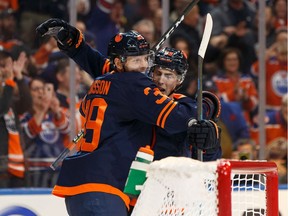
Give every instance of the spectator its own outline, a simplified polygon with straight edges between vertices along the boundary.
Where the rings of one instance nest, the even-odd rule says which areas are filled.
[[[52,84],[45,83],[41,78],[33,78],[30,83],[30,90],[32,97],[33,103],[30,111],[26,112],[21,119],[21,123],[25,137],[26,145],[25,154],[27,158],[28,169],[27,176],[27,182],[29,187],[52,187],[56,182],[58,175],[58,170],[56,173],[50,169],[50,163],[64,150],[64,141],[68,139],[69,135],[69,121],[64,112],[60,107],[60,103],[55,94]]]
[[[266,36],[265,34],[266,40],[266,46],[267,48],[271,46],[274,42],[275,41],[276,33],[274,25],[275,17],[273,13],[272,8],[271,6],[266,6],[265,9],[265,30]],[[258,41],[259,30],[258,25],[259,27],[259,13],[263,13],[264,12],[260,12],[258,8],[255,18],[253,32],[255,39],[255,41]],[[259,43],[255,43],[255,47],[259,47]]]
[[[268,146],[273,143],[286,143],[286,146],[288,141],[287,132],[287,125],[288,105],[288,93],[286,93],[282,98],[281,106],[282,107],[277,110],[271,111],[266,113],[265,125],[266,131],[266,143]],[[258,127],[258,120],[255,116],[254,121],[254,127],[250,130],[252,130],[253,139],[255,140],[257,144],[259,144],[259,140],[258,138],[259,134]]]
[[[191,47],[190,54],[192,60],[195,61],[199,58],[197,58],[198,54],[198,50],[201,42],[200,34],[203,32],[199,32],[199,20],[200,16],[199,13],[199,9],[197,5],[195,5],[191,10],[185,17],[182,23],[176,28],[174,32],[170,37],[170,44],[174,43],[173,40],[175,40],[179,37],[188,39]],[[197,61],[192,64],[197,65]]]
[[[90,0],[76,0],[76,7],[77,15],[77,19],[83,21],[85,24],[87,19],[89,12],[90,14],[91,7]],[[69,4],[68,5],[69,7]]]
[[[15,11],[17,11],[19,8],[19,4],[18,0],[1,0],[0,3],[0,11],[7,10],[7,9],[11,9]]]
[[[23,44],[21,45],[17,45],[13,46],[13,47],[10,53],[11,53],[13,60],[17,60],[19,57],[21,53],[25,53],[27,60],[25,63],[23,70],[22,68],[22,73],[24,77],[27,81],[32,77],[35,77],[39,72],[38,68],[35,66],[33,56],[32,58],[32,53],[31,49],[27,46]]]
[[[282,98],[281,107],[280,109],[269,112],[266,113],[265,123],[266,139],[266,160],[272,161],[276,163],[278,168],[279,182],[281,184],[287,184],[287,155],[288,137],[287,126],[288,104],[288,92]],[[251,128],[251,134],[257,145],[259,145],[259,133],[258,122],[256,118],[255,124],[253,128]]]
[[[234,48],[227,48],[222,51],[222,54],[219,59],[219,65],[220,71],[219,75],[214,76],[213,79],[219,91],[220,97],[226,102],[238,102],[243,110],[248,126],[251,122],[250,115],[256,108],[258,104],[258,95],[257,90],[253,81],[251,77],[248,75],[243,74],[240,70],[240,66],[241,56],[239,50]]]
[[[36,0],[38,1],[32,0],[19,0],[19,23],[21,39],[24,43],[28,45],[33,50],[39,48],[39,42],[37,39],[35,32],[35,28],[41,23],[49,18],[53,17],[57,17],[61,19],[68,20],[67,4],[68,0]]]
[[[272,45],[267,48],[266,51],[266,61],[267,59],[276,58],[277,48],[277,44],[280,43],[286,43],[284,42],[288,41],[288,36],[287,29],[278,29],[275,33],[275,37]]]
[[[17,26],[17,22],[15,16],[15,11],[12,10],[12,9],[8,9],[3,11],[0,13],[1,31],[0,29],[1,34],[0,39],[0,45],[5,49],[11,51],[12,47],[16,45],[21,45],[22,43],[21,39],[19,38],[19,34]]]
[[[69,109],[70,105],[70,86],[69,82],[70,78],[70,73],[69,60],[66,58],[58,61],[55,70],[55,75],[57,83],[56,84],[56,95],[60,102],[60,106],[63,108],[66,113],[67,116],[69,117],[71,114]],[[76,66],[75,75],[75,89],[76,95],[75,99],[76,103],[75,106],[76,114],[75,112],[76,118],[75,127],[77,133],[82,128],[84,120],[82,116],[81,116],[79,112],[79,108],[81,103],[81,100],[78,95],[80,86],[81,78],[80,71],[78,66]]]
[[[266,65],[265,63],[266,71],[266,106],[267,110],[272,110],[279,109],[281,105],[281,100],[284,95],[288,92],[288,87],[287,58],[287,40],[282,42],[278,42],[275,48],[276,56],[270,58],[266,60]],[[257,78],[259,74],[259,63],[258,61],[253,64],[252,70],[252,74]]]
[[[48,37],[44,37],[41,44],[37,50],[36,48],[36,50],[32,56],[32,60],[37,68],[39,69],[39,71],[43,70],[43,69],[48,66],[50,54],[51,56],[53,52],[59,52],[59,50],[57,46],[57,43],[53,37],[49,36]]]
[[[276,19],[274,21],[274,26],[276,29],[283,28],[288,28],[287,15],[287,0],[275,0],[273,6],[273,11]]]
[[[162,8],[158,8],[155,12],[153,17],[152,20],[154,24],[155,28],[155,40],[157,41],[161,38],[162,34],[162,19],[163,15]]]
[[[243,160],[253,160],[257,159],[257,151],[256,146],[254,141],[250,139],[240,139],[237,143],[236,147],[233,152],[232,159]]]
[[[147,3],[147,10],[145,14],[145,17],[148,18],[152,19],[155,15],[155,12],[156,14],[159,8],[160,10],[161,6],[161,1],[159,0],[148,0]]]
[[[200,15],[203,17],[208,13],[210,13],[212,9],[213,9],[218,6],[221,1],[222,0],[202,0],[201,2],[200,0],[198,4],[199,6]]]
[[[267,153],[266,158],[268,161],[272,161],[276,163],[278,170],[278,178],[279,184],[287,184],[287,139],[286,142],[282,142],[276,141],[271,143],[267,146],[266,155]]]
[[[23,179],[25,170],[24,165],[24,157],[23,153],[24,143],[21,137],[21,131],[18,116],[22,114],[31,107],[31,98],[28,87],[23,78],[22,72],[26,59],[23,52],[14,63],[11,56],[7,51],[0,51],[0,128],[0,180],[0,188],[11,187],[24,187],[24,181]]]
[[[171,47],[181,50],[187,55],[189,66],[188,72],[189,74],[193,74],[194,77],[197,77],[197,60],[195,60],[195,56],[193,56],[193,52],[195,54],[195,50],[193,51],[193,49],[189,39],[184,35],[181,36],[179,35],[172,40],[170,41]]]
[[[91,32],[87,30],[85,22],[81,21],[82,20],[77,20],[76,24],[76,28],[77,28],[84,34],[85,40],[91,47],[96,48],[96,43],[95,45],[96,37],[92,32]]]
[[[124,5],[124,13],[127,20],[126,27],[126,29],[131,29],[134,23],[144,18],[145,16],[145,10],[146,8],[144,6],[146,1],[138,0],[126,0],[126,2]]]
[[[187,5],[188,5],[189,1],[187,0],[175,0],[173,1],[172,2],[172,7],[171,5],[172,11],[170,13],[170,18],[171,22],[174,22],[181,14],[184,10]]]
[[[250,68],[252,64],[257,58],[256,53],[254,49],[255,42],[252,31],[255,14],[255,10],[253,6],[246,0],[228,0],[226,1],[221,1],[220,5],[212,10],[211,13],[213,20],[213,26],[211,38],[210,43],[211,47],[216,50],[211,53],[208,49],[206,54],[211,54],[207,58],[213,59],[213,56],[217,56],[219,54],[220,50],[226,47],[231,47],[238,48],[242,54],[245,54],[245,58],[241,66],[243,73],[249,73]]]
[[[98,50],[105,55],[107,54],[107,47],[109,42],[109,38],[110,38],[114,35],[119,32],[122,25],[123,18],[124,14],[123,4],[121,0],[117,0],[112,3],[109,3],[105,1],[98,1],[94,8],[91,9],[91,13],[87,19],[87,29],[95,35],[96,39],[95,43]]]
[[[153,22],[149,19],[143,19],[134,24],[132,28],[136,31],[143,35],[146,39],[151,45],[152,46],[156,43],[155,38],[155,27]]]

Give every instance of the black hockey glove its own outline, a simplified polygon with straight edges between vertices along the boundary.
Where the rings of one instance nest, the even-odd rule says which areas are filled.
[[[41,24],[36,28],[36,32],[41,36],[48,35],[54,36],[56,38],[59,49],[60,49],[69,53],[67,54],[73,55],[76,51],[84,42],[84,40],[83,35],[81,31],[62,20],[57,18],[51,18]]]
[[[212,122],[217,122],[219,118],[221,111],[221,104],[219,98],[214,94],[208,91],[203,91],[202,94],[203,104],[206,104],[208,107],[207,119],[210,120],[214,121]]]
[[[210,120],[204,120],[198,121],[195,119],[193,119],[189,121],[188,126],[188,140],[192,147],[197,147],[198,149],[205,150],[210,150],[219,148],[220,144],[220,134],[221,130],[219,130],[219,128],[216,124],[216,123]]]

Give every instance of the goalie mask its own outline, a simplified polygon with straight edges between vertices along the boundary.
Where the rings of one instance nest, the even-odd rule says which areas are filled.
[[[161,49],[155,56],[155,67],[162,67],[160,68],[171,70],[176,72],[179,77],[179,82],[182,83],[186,75],[188,68],[188,64],[186,55],[183,52],[173,48],[166,47],[166,48]],[[156,68],[152,68],[152,72],[153,74],[153,70]]]

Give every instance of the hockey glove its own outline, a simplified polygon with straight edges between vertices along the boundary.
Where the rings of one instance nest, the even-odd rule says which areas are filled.
[[[190,143],[193,147],[197,147],[197,149],[206,150],[216,149],[219,148],[220,144],[220,131],[216,123],[210,120],[204,120],[198,121],[194,119],[193,119],[189,121],[188,126],[188,137],[189,145]]]
[[[79,47],[84,43],[84,40],[82,32],[61,19],[55,18],[51,18],[41,24],[36,28],[36,32],[42,36],[46,35],[50,35],[55,37],[57,41],[58,47],[63,51],[67,51],[70,56],[74,54]]]
[[[214,94],[208,91],[204,91],[202,92],[203,104],[206,104],[208,108],[207,118],[205,119],[212,120],[213,122],[217,122],[219,118],[219,116],[221,112],[221,104],[219,98]]]

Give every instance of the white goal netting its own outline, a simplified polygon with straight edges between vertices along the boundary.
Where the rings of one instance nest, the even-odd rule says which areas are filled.
[[[264,216],[277,215],[278,209],[278,202],[277,198],[278,194],[277,169],[276,165],[262,161],[232,161],[222,160],[211,162],[201,162],[190,158],[178,157],[169,157],[159,161],[155,161],[149,166],[147,174],[147,179],[144,184],[137,202],[133,211],[132,216],[229,216]]]
[[[147,178],[132,215],[135,216],[189,216],[195,215],[200,216],[208,215],[210,216],[217,215],[216,172],[216,166],[207,166],[203,163],[189,158],[176,158],[168,157],[168,158],[152,163],[147,173]]]

